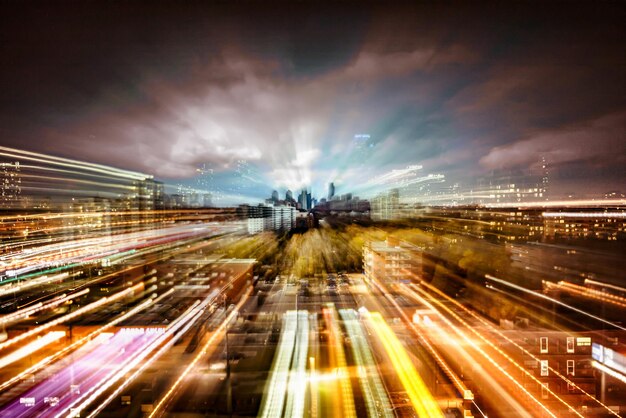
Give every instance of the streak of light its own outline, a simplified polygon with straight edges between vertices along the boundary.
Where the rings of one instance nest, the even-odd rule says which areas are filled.
[[[587,284],[587,283],[592,285],[604,287],[626,293],[626,288],[621,287],[606,283],[593,280],[589,279],[585,279],[585,283]]]
[[[392,411],[390,402],[377,369],[377,366],[361,325],[357,318],[356,311],[349,309],[342,309],[339,312],[344,323],[351,342],[352,350],[357,368],[357,372],[364,397],[368,414],[371,417],[394,418]]]
[[[560,281],[556,284],[549,282],[543,282],[548,287],[552,287],[561,288],[568,292],[576,294],[587,298],[599,300],[603,302],[612,304],[626,309],[626,298],[621,297],[597,290],[588,288],[564,281]]]
[[[104,402],[100,402],[96,410],[90,413],[94,416],[99,412],[125,387],[129,384],[144,370],[163,354],[183,335],[193,326],[202,315],[210,303],[214,301],[218,294],[216,289],[201,302],[197,301],[181,315],[174,320],[158,337],[140,350],[130,356],[115,370],[110,373],[97,384],[92,386],[55,416],[60,417],[69,410],[69,416],[77,416],[83,410],[94,402],[103,394],[114,385],[117,385],[114,394],[109,396]],[[159,350],[148,359],[144,360],[160,346]],[[131,370],[135,370],[133,374],[129,376]],[[122,384],[117,383],[123,378]]]
[[[310,414],[312,418],[316,418],[318,411],[318,399],[319,395],[318,390],[318,375],[316,369],[315,357],[309,357],[309,375],[311,398],[311,403]]]
[[[88,288],[75,293],[68,295],[63,294],[56,298],[50,302],[45,304],[40,302],[33,306],[12,313],[4,316],[0,317],[0,324],[4,324],[28,317],[35,313],[43,310],[52,308],[75,298],[90,293]]]
[[[93,340],[104,333],[108,329],[117,324],[131,317],[161,299],[171,294],[175,290],[171,289],[163,294],[156,298],[151,298],[138,305],[127,312],[121,315],[68,346],[52,355],[47,357],[10,379],[0,385],[0,391],[2,391],[30,375],[38,371],[77,348]]]
[[[252,290],[251,286],[241,298],[235,307],[227,317],[213,333],[208,339],[202,347],[202,350],[198,353],[168,390],[154,407],[148,418],[151,418],[160,414],[160,410],[164,407],[166,403],[175,392],[178,387],[203,356],[207,354],[208,350],[225,331],[227,326],[235,317],[238,313],[239,310],[247,300]]]
[[[543,212],[542,215],[544,217],[572,218],[626,218],[626,212],[621,211],[619,212]]]
[[[435,287],[428,283],[422,281],[422,284],[462,310],[480,322],[492,332],[499,336],[531,358],[539,363],[540,359],[500,331],[489,322],[478,315],[477,314]],[[586,396],[598,404],[612,414],[618,416],[617,414],[593,395],[589,393],[562,374],[559,371],[548,365],[548,369],[557,376],[573,387],[582,392]],[[409,285],[414,289],[420,289],[414,284]]]
[[[20,292],[29,288],[40,285],[49,283],[55,281],[60,281],[65,279],[69,277],[74,277],[83,273],[79,272],[74,273],[70,276],[68,272],[50,276],[45,275],[35,279],[28,280],[21,284],[14,286],[4,286],[0,288],[0,297],[9,293],[15,293]]]
[[[418,287],[414,286],[414,289],[426,296],[459,322],[467,329],[487,344],[492,349],[497,352],[519,370],[540,385],[544,387],[547,392],[573,412],[576,415],[583,418],[581,414],[577,412],[575,408],[569,404],[527,370],[519,364],[511,357],[487,338],[474,329],[471,325],[440,301]],[[533,395],[501,365],[494,359],[490,356],[464,333],[429,303],[425,299],[420,298],[439,314],[440,318],[444,320],[453,330],[479,352],[499,370],[504,374],[525,393],[536,403],[550,415],[556,417],[550,410]]]
[[[405,322],[417,337],[419,341],[435,360],[439,366],[450,379],[463,398],[467,400],[473,399],[473,394],[450,367],[444,359],[427,339],[427,333],[421,332],[419,331],[412,320],[405,313],[394,298],[390,296],[386,289],[376,280],[372,278],[371,281],[395,307],[398,312],[403,318]]]
[[[340,394],[341,408],[342,411],[341,416],[356,417],[356,412],[351,384],[341,336],[341,333],[337,319],[337,312],[333,304],[329,303],[322,311],[327,324],[327,328],[329,332],[328,339],[329,350],[332,350],[330,354],[331,366],[336,367],[339,379],[338,381]]]
[[[289,380],[286,405],[285,408],[285,417],[301,418],[304,414],[304,410],[306,391],[306,371],[309,336],[309,330],[308,311],[304,311],[297,311],[297,317],[298,325],[296,335],[296,341],[293,354],[293,360],[291,370],[289,374]]]
[[[289,370],[295,345],[296,331],[296,311],[288,311],[284,314],[283,321],[283,325],[280,338],[275,357],[266,386],[265,394],[260,409],[259,417],[264,418],[282,417],[285,400],[285,396],[288,386]]]
[[[402,384],[405,389],[413,407],[420,417],[444,418],[444,416],[440,408],[415,368],[406,351],[396,336],[386,323],[381,314],[377,312],[372,312],[367,315],[389,358]]]
[[[29,355],[38,350],[60,339],[65,336],[65,331],[53,331],[40,338],[29,343],[15,351],[1,358],[0,359],[0,368],[2,368]]]
[[[47,323],[32,329],[2,343],[0,343],[0,351],[16,343],[40,333],[54,326],[68,321],[106,304],[113,302],[131,294],[136,291],[142,290],[143,286],[143,283],[139,283],[135,285],[108,297],[104,297],[95,302],[78,309],[75,311],[64,315]]]
[[[523,287],[506,281],[487,274],[485,277],[490,280],[504,285],[549,301],[594,319],[616,328],[626,332],[626,328],[597,316],[572,306],[564,303],[558,300],[534,291],[527,289]]]
[[[484,205],[487,207],[502,207],[506,208],[511,207],[525,208],[540,207],[586,207],[609,206],[622,206],[626,205],[626,199],[614,199],[592,200],[586,199],[588,200],[573,200],[547,201],[528,202],[520,203],[521,202],[513,203],[493,203]]]
[[[623,382],[624,383],[626,383],[626,376],[602,364],[601,364],[596,361],[592,361],[592,366],[597,369]],[[620,416],[618,415],[614,413],[614,415]]]
[[[80,168],[84,170],[96,172],[112,176],[116,176],[132,180],[143,180],[152,178],[152,176],[126,170],[119,169],[102,165],[84,162],[32,152],[5,147],[0,146],[0,155],[18,159],[22,159],[56,165],[73,168]]]

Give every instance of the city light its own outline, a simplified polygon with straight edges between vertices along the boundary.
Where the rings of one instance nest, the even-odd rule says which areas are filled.
[[[624,90],[625,2],[470,3],[390,2],[265,2],[261,3],[129,2],[72,2],[71,7],[53,2],[5,2],[0,30],[0,270],[0,417],[111,418],[223,417],[302,418],[509,418],[603,418],[626,416],[626,168]]]

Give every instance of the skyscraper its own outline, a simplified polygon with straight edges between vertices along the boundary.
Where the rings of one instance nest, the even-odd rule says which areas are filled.
[[[300,208],[304,210],[308,210],[312,209],[312,194],[305,189],[303,189],[300,194],[298,198],[298,203],[300,204]]]
[[[274,190],[273,190],[271,198],[271,200],[275,203],[279,201],[279,196],[278,191]]]
[[[286,192],[285,199],[288,202],[292,202],[294,201],[292,192],[291,190],[287,190]]]
[[[330,182],[328,188],[328,201],[332,200],[332,199],[335,194],[335,187],[333,182]]]

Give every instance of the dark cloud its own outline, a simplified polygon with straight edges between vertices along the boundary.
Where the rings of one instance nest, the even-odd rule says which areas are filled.
[[[230,170],[235,160],[244,158],[256,163],[270,182],[291,187],[323,183],[339,176],[345,184],[363,182],[363,172],[354,166],[352,139],[355,133],[370,133],[376,146],[365,159],[373,173],[398,165],[421,163],[430,171],[444,170],[451,180],[479,176],[490,170],[533,164],[541,153],[566,171],[576,166],[595,167],[596,186],[620,176],[617,166],[622,165],[626,76],[624,7],[623,3],[438,5],[355,3],[157,3],[111,2],[106,3],[8,2],[0,22],[0,130],[5,144],[154,173],[163,178],[192,177],[198,164],[208,163],[217,169]]]

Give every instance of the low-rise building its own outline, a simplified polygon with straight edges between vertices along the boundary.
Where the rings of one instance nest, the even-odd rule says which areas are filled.
[[[389,237],[384,241],[372,241],[366,244],[363,249],[363,266],[366,277],[377,280],[387,282],[392,282],[412,280],[420,273],[422,264],[422,253],[419,248],[391,237]]]

